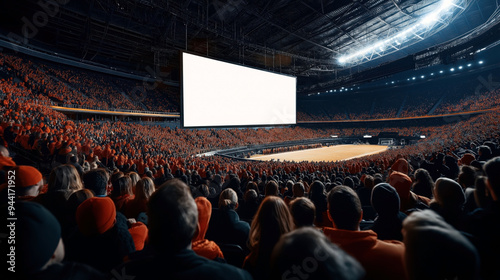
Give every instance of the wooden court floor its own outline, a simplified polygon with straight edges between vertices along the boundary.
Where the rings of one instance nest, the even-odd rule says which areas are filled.
[[[373,145],[338,145],[334,146],[311,149],[265,155],[254,155],[250,159],[267,161],[269,160],[292,161],[300,162],[298,161],[313,161],[317,162],[322,161],[333,161],[346,160],[378,153],[385,151],[388,147],[387,146]]]

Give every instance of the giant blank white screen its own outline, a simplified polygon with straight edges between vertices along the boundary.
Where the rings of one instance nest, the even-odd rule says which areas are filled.
[[[182,75],[183,107],[182,114],[184,127],[242,126],[296,124],[296,78],[223,62],[186,53],[182,54]]]

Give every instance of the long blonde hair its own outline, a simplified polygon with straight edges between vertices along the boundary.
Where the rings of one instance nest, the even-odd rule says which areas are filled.
[[[83,189],[83,185],[79,174],[76,168],[72,165],[68,164],[64,164],[56,167],[52,170],[49,177],[48,186],[48,192],[64,191],[70,194],[75,191]]]
[[[154,183],[152,179],[148,177],[144,177],[137,182],[136,186],[136,190],[135,199],[138,200],[149,200],[149,199],[154,192],[155,191],[155,187]]]

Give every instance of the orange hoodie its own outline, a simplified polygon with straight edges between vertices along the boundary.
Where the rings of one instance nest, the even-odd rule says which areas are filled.
[[[377,234],[371,230],[361,231],[355,231],[332,228],[324,228],[324,233],[330,240],[359,261],[364,268],[367,274],[365,279],[401,280],[408,279],[405,268],[404,257],[405,248],[403,242],[392,240],[386,240],[382,241],[377,239]]]
[[[207,258],[212,260],[216,258],[224,258],[223,254],[219,247],[215,242],[205,239],[205,235],[207,231],[211,215],[212,209],[211,203],[204,197],[199,197],[195,199],[198,209],[198,227],[192,240],[192,248],[195,253],[199,255]]]

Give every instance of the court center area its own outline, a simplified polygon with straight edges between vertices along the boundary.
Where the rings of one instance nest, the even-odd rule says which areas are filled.
[[[268,161],[272,160],[289,161],[294,161],[298,162],[303,161],[336,161],[345,160],[376,154],[387,150],[388,146],[376,145],[338,145],[326,147],[318,148],[287,152],[264,155],[259,154],[251,156],[251,159],[256,160]]]

